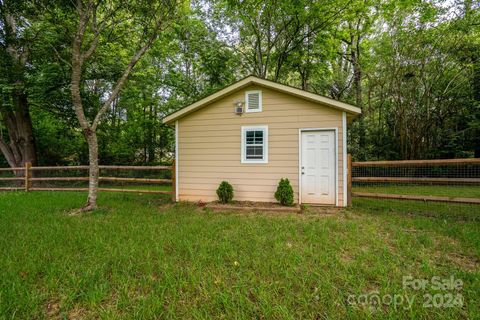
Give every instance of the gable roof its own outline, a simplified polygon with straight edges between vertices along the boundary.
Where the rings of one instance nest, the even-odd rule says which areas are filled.
[[[185,107],[163,118],[163,123],[169,124],[203,107],[228,95],[233,92],[241,89],[252,84],[261,86],[288,94],[295,96],[324,105],[346,112],[351,115],[355,116],[361,114],[361,109],[355,106],[339,101],[320,95],[282,84],[253,76],[249,76],[216,92]]]

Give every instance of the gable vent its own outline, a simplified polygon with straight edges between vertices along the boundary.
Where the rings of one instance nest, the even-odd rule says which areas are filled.
[[[262,111],[262,98],[261,91],[248,91],[250,92],[246,92],[246,103],[247,101],[246,108],[246,112],[258,112]]]

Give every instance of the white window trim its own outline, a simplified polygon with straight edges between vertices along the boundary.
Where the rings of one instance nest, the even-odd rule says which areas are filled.
[[[247,163],[245,164],[256,163],[268,163],[268,126],[264,125],[260,126],[242,126],[241,129],[241,163]],[[251,131],[254,130],[263,130],[264,132],[263,155],[264,155],[263,159],[260,160],[256,159],[246,159],[246,131]]]
[[[262,98],[262,91],[260,90],[254,90],[250,91],[246,91],[245,94],[245,112],[247,113],[262,112],[263,107]],[[259,107],[258,109],[250,110],[249,107],[249,102],[248,95],[251,94],[255,94],[253,93],[258,93],[259,95]]]

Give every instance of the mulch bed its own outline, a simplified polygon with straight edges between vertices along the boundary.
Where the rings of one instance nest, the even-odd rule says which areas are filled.
[[[299,205],[289,206],[283,206],[277,203],[258,202],[246,201],[234,201],[228,204],[223,204],[219,202],[212,202],[204,205],[205,208],[211,209],[217,211],[255,211],[270,212],[293,213],[301,213],[301,209]]]
[[[343,208],[328,206],[307,206],[302,210],[301,206],[297,204],[290,206],[283,206],[277,203],[276,203],[245,201],[235,201],[225,204],[215,201],[216,202],[204,203],[196,203],[201,208],[207,208],[214,211],[225,211],[248,212],[258,212],[281,213],[294,213],[301,214],[299,213],[315,214],[326,215],[335,214],[342,210]]]

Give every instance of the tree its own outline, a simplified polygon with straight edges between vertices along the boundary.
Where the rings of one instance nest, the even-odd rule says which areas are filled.
[[[364,39],[365,48],[362,63],[365,77],[361,83],[364,89],[364,130],[359,130],[358,124],[350,132],[353,137],[354,154],[359,159],[408,159],[465,157],[471,155],[472,145],[471,140],[476,112],[471,101],[473,89],[471,60],[465,45],[475,43],[458,30],[457,22],[466,27],[470,36],[474,34],[470,24],[461,17],[444,20],[444,9],[434,3],[419,1],[404,3],[401,7],[385,5],[378,13],[378,21],[373,26],[372,35]],[[364,141],[363,145],[357,142],[363,137]]]
[[[160,123],[163,116],[251,73],[361,106],[364,114],[349,127],[349,146],[356,159],[388,159],[480,156],[480,30],[478,5],[473,1],[445,3],[421,0],[396,1],[346,0],[307,1],[249,0],[191,1],[186,15],[175,15],[175,21],[166,25],[179,8],[167,0],[122,2],[115,0],[82,0],[80,10],[74,1],[4,0],[0,3],[0,120],[1,151],[0,165],[20,166],[29,160],[41,165],[85,164],[89,158],[88,141],[97,140],[97,157],[105,164],[149,164],[168,163],[173,155],[174,137],[172,129]],[[138,60],[129,68],[131,60],[153,35],[154,39]],[[76,49],[80,54],[74,62],[72,40],[76,34],[81,43]],[[163,16],[155,38],[156,21]],[[82,20],[83,35],[77,31]],[[83,124],[79,131],[78,113]]]
[[[87,211],[95,209],[97,205],[98,180],[99,176],[97,127],[104,116],[120,93],[134,67],[157,38],[159,34],[171,21],[176,9],[176,2],[172,0],[156,1],[145,3],[141,1],[137,2],[124,3],[120,1],[109,1],[77,0],[76,4],[77,26],[72,45],[71,72],[71,95],[76,115],[88,144],[89,154],[89,190],[87,202],[83,210]],[[128,47],[124,49],[130,54],[131,58],[118,79],[110,87],[97,111],[92,113],[94,119],[88,120],[86,110],[82,96],[82,91],[85,87],[87,80],[84,76],[87,68],[86,64],[101,46],[107,47],[114,42],[122,39]],[[132,39],[138,41],[132,47],[131,43]],[[133,52],[128,52],[131,47],[135,48]]]
[[[288,70],[283,70],[288,60],[319,34],[333,25],[349,5],[349,1],[338,0],[317,2],[303,1],[278,1],[274,0],[262,1],[249,0],[245,1],[233,0],[226,0],[220,3],[219,9],[224,12],[225,19],[233,26],[239,37],[238,44],[234,47],[243,57],[250,72],[261,78],[269,78],[275,81],[288,78],[283,75],[288,75]]]
[[[26,76],[31,53],[31,42],[35,40],[36,36],[24,14],[30,10],[31,3],[27,2],[7,1],[0,1],[0,66],[1,72],[0,87],[2,98],[0,104],[0,120],[7,131],[8,137],[4,136],[0,127],[0,150],[11,167],[22,167],[27,161],[36,164],[37,160],[35,142],[30,112],[30,108],[26,85]]]

